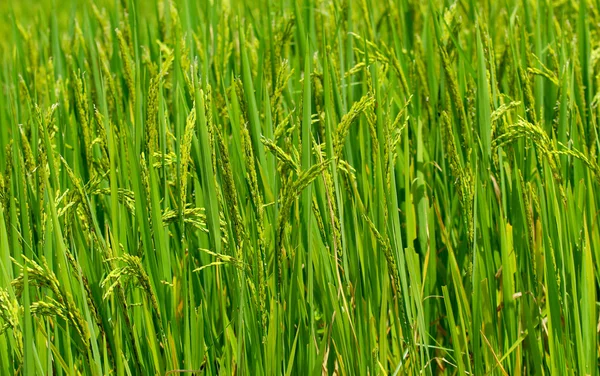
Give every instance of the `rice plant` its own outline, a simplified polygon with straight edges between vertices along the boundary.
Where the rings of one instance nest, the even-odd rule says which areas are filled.
[[[599,117],[600,88],[600,2],[596,0],[254,0],[53,0],[29,1],[4,0],[0,4],[0,375],[599,375],[600,202]]]

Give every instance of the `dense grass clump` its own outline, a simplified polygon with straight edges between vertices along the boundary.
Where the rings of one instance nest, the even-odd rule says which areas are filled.
[[[600,100],[600,2],[593,0],[429,0],[228,0],[2,1],[0,8],[0,375],[205,375],[378,375],[598,375],[600,220],[599,106]]]

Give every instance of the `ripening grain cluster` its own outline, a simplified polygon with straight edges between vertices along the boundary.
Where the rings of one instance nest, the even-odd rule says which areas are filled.
[[[0,6],[0,375],[165,375],[599,375],[600,206],[600,0],[2,0]]]

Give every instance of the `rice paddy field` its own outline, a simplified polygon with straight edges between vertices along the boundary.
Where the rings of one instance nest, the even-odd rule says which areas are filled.
[[[247,0],[52,0],[3,0],[0,9],[0,375],[599,375],[600,165],[600,1],[594,0]]]

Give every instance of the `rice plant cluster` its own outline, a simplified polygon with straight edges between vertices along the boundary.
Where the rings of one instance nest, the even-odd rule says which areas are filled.
[[[0,375],[598,375],[599,362],[600,212],[600,1],[594,0],[68,0],[3,1],[0,8]]]

